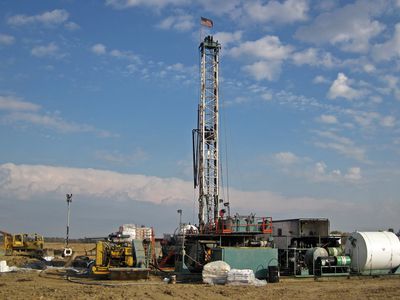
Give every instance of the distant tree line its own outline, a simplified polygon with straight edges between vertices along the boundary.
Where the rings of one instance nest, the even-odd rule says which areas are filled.
[[[104,237],[86,237],[82,238],[72,239],[70,237],[69,242],[70,243],[94,243],[100,240],[104,240],[106,238]],[[45,242],[59,243],[63,243],[65,242],[65,238],[59,237],[44,237]]]

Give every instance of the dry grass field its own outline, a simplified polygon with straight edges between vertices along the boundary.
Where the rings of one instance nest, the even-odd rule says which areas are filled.
[[[149,281],[132,282],[124,281],[103,281],[84,279],[80,279],[76,282],[67,281],[65,270],[48,269],[44,271],[39,271],[4,273],[0,274],[0,299],[205,299],[209,300],[214,299],[345,299],[349,300],[356,299],[400,299],[400,277],[359,277],[323,278],[318,280],[308,279],[281,278],[280,283],[270,284],[262,287],[246,286],[210,286],[202,284],[165,284],[158,278],[153,278]],[[31,259],[23,257],[8,257],[0,256],[0,260],[7,260],[9,265],[23,265]],[[71,245],[78,253],[83,255],[85,251],[92,249],[94,245],[82,244]],[[46,247],[56,248],[62,244],[55,245],[46,244]]]

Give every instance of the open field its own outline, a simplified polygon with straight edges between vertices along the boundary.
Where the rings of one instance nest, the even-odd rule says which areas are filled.
[[[158,277],[146,282],[110,281],[97,281],[85,279],[78,280],[81,284],[68,281],[65,276],[65,272],[61,270],[49,269],[45,271],[36,271],[0,274],[0,299],[112,299],[202,299],[325,299],[400,299],[400,277],[381,277],[377,278],[367,277],[336,278],[308,279],[281,278],[280,283],[270,284],[262,287],[244,286],[211,286],[200,284],[181,284],[171,285],[163,283]],[[0,255],[0,260],[7,260],[9,265],[21,266],[33,259],[12,256],[6,257]],[[71,244],[73,248],[78,251],[78,255],[84,255],[85,250],[93,249],[94,244]],[[47,248],[60,248],[62,244],[45,243]],[[112,284],[116,286],[105,286]]]

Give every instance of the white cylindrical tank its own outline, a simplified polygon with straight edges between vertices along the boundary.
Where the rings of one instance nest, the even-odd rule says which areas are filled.
[[[351,257],[351,269],[357,272],[361,272],[377,270],[390,270],[396,268],[400,265],[400,242],[398,238],[394,233],[384,231],[382,232],[353,232],[349,237],[346,243],[345,249],[345,253]]]
[[[196,226],[188,224],[183,224],[179,231],[180,236],[181,235],[186,234],[197,234],[198,232],[198,230]]]
[[[305,258],[305,262],[310,269],[313,269],[314,263],[317,259],[319,257],[327,257],[328,255],[328,254],[327,250],[321,247],[314,247],[316,248],[311,248],[306,251]]]

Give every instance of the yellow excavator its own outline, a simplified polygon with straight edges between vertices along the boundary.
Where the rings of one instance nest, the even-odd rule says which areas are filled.
[[[43,254],[44,240],[43,236],[36,233],[30,234],[26,233],[22,233],[12,234],[4,231],[0,231],[3,236],[3,246],[5,251],[5,255],[14,255],[21,254],[35,256],[39,256]]]

